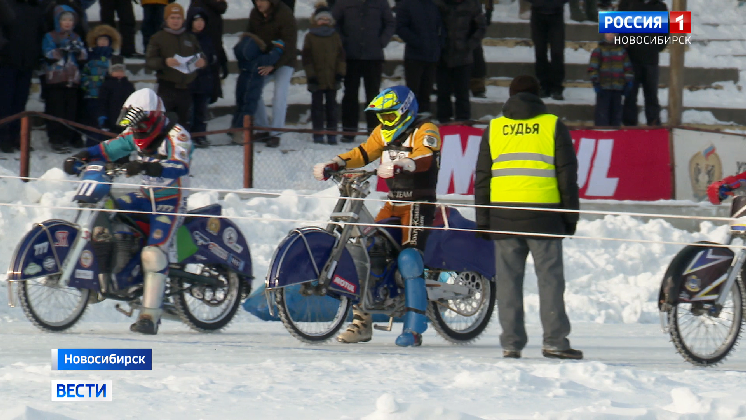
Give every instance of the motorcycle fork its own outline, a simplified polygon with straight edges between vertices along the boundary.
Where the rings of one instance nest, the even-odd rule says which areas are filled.
[[[734,258],[727,274],[727,278],[715,303],[710,311],[712,316],[719,316],[720,311],[721,311],[727,297],[728,293],[734,286],[735,282],[743,267],[746,256],[746,250],[741,249]]]
[[[62,265],[62,270],[60,279],[60,283],[65,286],[68,286],[70,278],[84,248],[91,238],[91,228],[99,213],[98,208],[86,208],[78,211],[75,221],[80,227],[80,232],[77,236],[65,260]]]
[[[328,285],[335,270],[339,260],[349,240],[353,236],[353,231],[357,226],[343,223],[346,221],[355,223],[359,221],[359,216],[364,203],[362,200],[358,200],[340,199],[335,208],[343,211],[332,212],[333,222],[328,225],[327,231],[333,231],[335,225],[344,224],[340,236],[331,253],[329,258],[319,274],[319,286],[321,294],[325,294]],[[353,194],[354,199],[359,194]]]

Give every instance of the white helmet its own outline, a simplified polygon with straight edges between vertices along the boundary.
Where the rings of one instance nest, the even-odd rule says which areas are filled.
[[[165,116],[166,111],[162,99],[151,89],[145,88],[136,91],[128,97],[124,104],[118,120],[118,125],[128,127],[132,130],[135,142],[140,149],[146,149],[158,137],[165,126],[167,120]]]

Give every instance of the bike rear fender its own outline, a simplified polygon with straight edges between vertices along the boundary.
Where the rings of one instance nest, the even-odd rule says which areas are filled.
[[[669,265],[660,288],[658,303],[659,310],[665,312],[680,302],[714,301],[718,296],[729,268],[735,255],[729,248],[688,245],[677,254]],[[720,245],[711,242],[698,242],[702,244],[711,244]]]
[[[317,227],[306,227],[294,230],[281,242],[274,254],[266,281],[267,289],[279,288],[317,280],[320,272],[330,257],[332,251],[338,240],[336,236]],[[333,272],[329,288],[336,292],[356,297],[361,296],[360,285],[355,263],[348,249],[345,248]]]
[[[61,267],[70,250],[72,245],[77,237],[79,230],[78,226],[65,220],[51,219],[34,225],[31,229],[21,240],[17,246],[11,258],[7,274],[7,281],[22,281],[61,273]]]

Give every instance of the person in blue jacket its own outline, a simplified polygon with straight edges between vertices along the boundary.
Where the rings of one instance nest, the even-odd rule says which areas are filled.
[[[235,96],[236,100],[236,110],[232,123],[233,128],[243,127],[243,116],[248,115],[253,116],[256,112],[264,84],[264,77],[259,72],[259,68],[274,65],[283,54],[285,45],[282,40],[272,41],[272,45],[266,45],[262,39],[251,33],[244,33],[234,48],[234,53],[238,62],[240,73],[236,86]],[[233,142],[237,144],[243,144],[243,133],[238,132],[233,134]],[[268,144],[271,148],[273,145]]]
[[[125,164],[127,176],[142,175],[142,186],[139,192],[127,194],[116,200],[116,208],[127,211],[152,212],[150,219],[150,231],[147,243],[141,253],[144,278],[142,305],[137,321],[129,327],[131,331],[146,334],[157,334],[161,313],[173,238],[183,218],[179,216],[186,208],[186,198],[188,183],[193,145],[190,135],[183,127],[168,120],[162,100],[153,90],[146,88],[134,92],[123,105],[118,124],[127,128],[121,135],[91,147],[67,159],[64,164],[64,171],[69,174],[78,174],[84,162],[99,160],[112,162],[137,152],[136,159]]]

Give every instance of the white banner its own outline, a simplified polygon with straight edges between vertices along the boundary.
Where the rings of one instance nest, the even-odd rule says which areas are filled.
[[[703,132],[699,131],[680,129],[673,129],[673,143],[676,199],[685,200],[702,201],[707,199],[706,189],[711,183],[719,180],[726,176],[734,175],[746,171],[746,137],[741,135]]]

